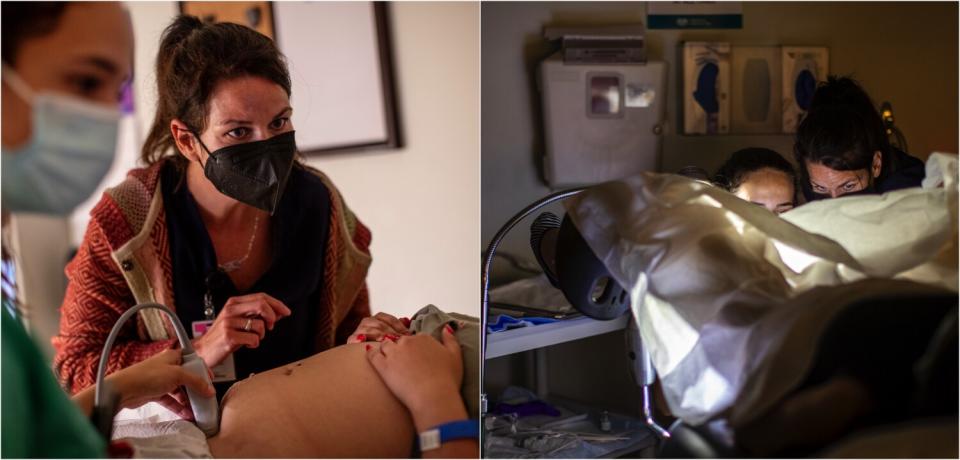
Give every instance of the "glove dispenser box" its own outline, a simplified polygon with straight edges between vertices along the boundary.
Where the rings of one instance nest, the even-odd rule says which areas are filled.
[[[565,63],[559,52],[540,62],[539,79],[543,112],[545,144],[544,169],[546,182],[553,187],[565,187],[594,184],[618,179],[645,171],[655,171],[658,166],[665,112],[666,84],[666,66],[664,62],[652,61],[644,63]]]
[[[782,48],[782,92],[783,96],[782,113],[782,128],[784,133],[795,133],[797,128],[809,109],[812,98],[818,82],[826,80],[828,74],[829,54],[827,47],[786,47]]]
[[[730,43],[708,42],[685,42],[683,46],[683,117],[685,134],[724,134],[730,132],[730,99],[731,71],[730,67],[731,49]]]

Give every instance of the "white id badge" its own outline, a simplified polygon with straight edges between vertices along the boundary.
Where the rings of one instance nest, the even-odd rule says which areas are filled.
[[[236,380],[236,376],[233,353],[231,353],[222,363],[210,369],[214,375],[213,382],[227,382]],[[205,320],[201,321],[196,321],[192,322],[192,334],[195,339],[203,335],[213,324],[214,320]]]

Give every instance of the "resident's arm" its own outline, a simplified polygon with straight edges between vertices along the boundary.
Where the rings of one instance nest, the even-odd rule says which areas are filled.
[[[120,408],[137,407],[147,402],[158,399],[174,391],[184,384],[202,394],[213,397],[215,390],[202,378],[187,372],[181,367],[181,350],[168,349],[136,364],[118,371],[105,377],[106,381],[120,397]],[[95,385],[92,385],[75,394],[72,399],[85,415],[89,416],[93,410],[95,394]]]

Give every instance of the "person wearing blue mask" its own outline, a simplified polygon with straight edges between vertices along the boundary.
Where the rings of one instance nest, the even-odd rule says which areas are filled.
[[[94,191],[110,167],[114,157],[118,128],[118,95],[130,76],[133,42],[130,19],[120,3],[93,3],[3,2],[2,9],[2,187],[0,198],[4,228],[8,224],[10,213],[27,212],[66,216]],[[108,443],[87,418],[93,411],[94,389],[88,386],[70,399],[60,387],[40,351],[18,319],[22,308],[16,297],[15,285],[4,271],[4,283],[15,288],[2,294],[2,406],[0,456],[9,457],[105,457]],[[180,368],[181,350],[169,350],[148,360],[109,375],[106,380],[119,395],[121,407],[135,407],[186,385],[198,392],[211,397],[214,388]],[[12,259],[5,244],[2,252],[5,263]]]
[[[904,188],[920,186],[925,173],[924,162],[892,146],[889,141],[880,115],[869,96],[857,82],[849,78],[830,76],[814,93],[809,113],[799,125],[794,146],[794,154],[799,167],[801,190],[807,201],[859,194],[876,194]]]

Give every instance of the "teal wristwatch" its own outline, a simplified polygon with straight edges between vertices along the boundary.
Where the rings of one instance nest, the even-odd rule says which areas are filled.
[[[476,420],[463,420],[448,422],[427,430],[419,434],[419,445],[420,451],[426,451],[438,448],[444,443],[450,441],[460,439],[479,439],[479,422]]]

